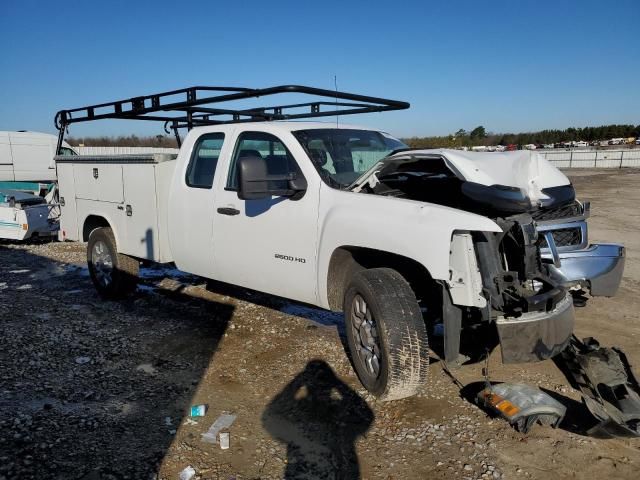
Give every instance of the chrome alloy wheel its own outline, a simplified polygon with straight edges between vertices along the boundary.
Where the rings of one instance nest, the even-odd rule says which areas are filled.
[[[93,245],[91,259],[94,270],[95,276],[100,284],[105,287],[109,286],[112,282],[112,276],[114,268],[112,256],[105,242],[99,240]]]
[[[379,338],[374,317],[366,302],[362,296],[356,294],[353,299],[351,310],[351,326],[357,345],[357,349],[356,354],[361,362],[365,367],[368,374],[372,379],[377,379],[380,373],[381,355],[381,351],[379,343]]]

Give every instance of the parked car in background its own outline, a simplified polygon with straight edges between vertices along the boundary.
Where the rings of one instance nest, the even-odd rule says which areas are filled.
[[[589,146],[588,142],[584,141],[576,141],[573,146],[576,147],[587,147]]]
[[[537,146],[534,144],[525,144],[523,148],[527,150],[533,150],[537,149]]]
[[[609,140],[608,144],[611,145],[621,145],[625,143],[625,139],[623,138],[614,138],[610,140]]]
[[[552,143],[548,143],[550,144],[546,144],[542,145],[542,148],[547,149],[554,149],[555,147],[556,146]]]
[[[502,152],[506,150],[506,147],[502,145],[497,145],[495,148],[496,151],[498,152]]]

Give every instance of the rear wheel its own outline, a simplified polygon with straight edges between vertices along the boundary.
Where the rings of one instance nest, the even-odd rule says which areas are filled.
[[[428,369],[428,347],[427,330],[414,294],[408,283],[397,271],[387,268],[377,268],[358,272],[353,277],[344,297],[344,307],[347,338],[353,366],[363,386],[373,394],[384,400],[394,400],[414,395],[426,381]]]
[[[97,291],[103,298],[110,299],[122,298],[135,290],[137,284],[139,271],[139,262],[135,259],[117,252],[115,238],[111,228],[103,227],[92,231],[89,237],[87,248],[87,260],[90,276]]]

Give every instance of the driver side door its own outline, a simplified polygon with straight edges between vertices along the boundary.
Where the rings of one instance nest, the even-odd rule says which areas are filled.
[[[213,225],[213,256],[216,278],[237,285],[309,303],[316,303],[316,237],[318,212],[319,182],[308,182],[308,188],[300,198],[275,196],[259,200],[242,200],[238,199],[237,160],[242,156],[261,156],[266,162],[268,173],[281,175],[293,172],[302,176],[300,166],[283,140],[274,134],[263,131],[244,131],[237,136],[233,153],[229,160],[227,181],[224,189],[218,192]]]

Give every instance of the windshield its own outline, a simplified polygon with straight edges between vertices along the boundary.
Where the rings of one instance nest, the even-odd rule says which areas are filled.
[[[404,143],[384,133],[366,130],[328,128],[324,129],[301,130],[292,132],[306,151],[324,181],[332,187],[342,189],[350,185],[365,172],[388,154],[397,149],[407,147]]]

